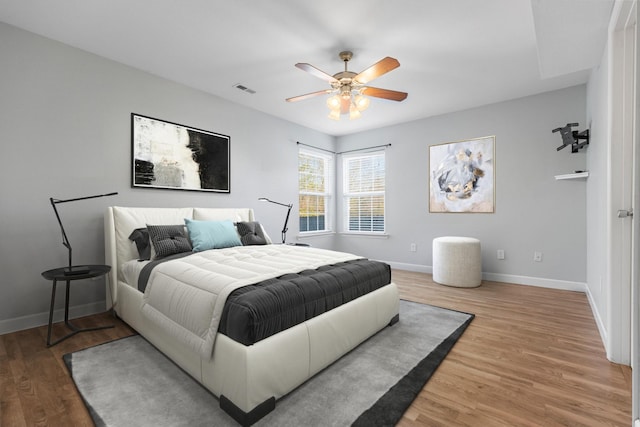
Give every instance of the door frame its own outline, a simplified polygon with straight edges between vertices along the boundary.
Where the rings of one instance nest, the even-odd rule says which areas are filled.
[[[632,169],[633,161],[629,154],[633,148],[633,142],[635,123],[635,28],[636,0],[630,1],[617,1],[614,6],[609,34],[610,76],[610,125],[608,150],[609,160],[608,164],[607,219],[607,228],[609,235],[607,242],[607,266],[609,282],[607,304],[607,318],[608,332],[606,345],[608,358],[616,363],[631,364],[631,331],[632,305],[631,284],[631,220],[617,218],[617,209],[629,209],[632,196],[631,188],[633,181]]]
[[[638,1],[615,1],[609,33],[610,63],[610,130],[608,174],[607,228],[610,232],[608,243],[608,267],[609,275],[608,322],[609,329],[607,347],[608,356],[611,361],[632,365],[632,418],[636,426],[640,426],[640,297],[638,276],[640,272],[640,241],[633,217],[619,218],[616,211],[630,208],[637,212],[640,199],[638,195],[640,174],[640,149],[633,149],[638,146],[638,125],[640,121],[640,113],[637,78],[637,72],[640,68],[640,59],[637,27]]]

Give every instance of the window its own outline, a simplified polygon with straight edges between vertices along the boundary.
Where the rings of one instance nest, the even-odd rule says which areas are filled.
[[[301,148],[299,152],[299,228],[301,233],[308,232],[331,231],[331,226],[329,204],[332,197],[332,179],[334,158],[332,154],[322,153],[312,150]]]
[[[346,231],[353,232],[364,232],[385,233],[385,152],[372,152],[370,153],[344,157],[343,166],[344,188],[343,186]]]

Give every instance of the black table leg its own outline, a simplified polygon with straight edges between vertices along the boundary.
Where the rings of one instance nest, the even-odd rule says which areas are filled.
[[[50,306],[50,310],[48,326],[47,341],[47,347],[51,347],[50,340],[53,320],[53,315],[55,303],[55,299],[57,280],[55,279],[54,278],[53,283],[51,301]]]
[[[69,321],[69,302],[70,288],[71,280],[66,280],[65,305],[65,310],[64,323],[72,332],[60,338],[52,343],[50,341],[54,310],[57,279],[53,279],[53,285],[51,303],[47,339],[47,347],[50,347],[80,332],[92,331],[116,327],[114,324],[104,326],[85,328],[78,328]]]
[[[67,327],[69,323],[68,319],[69,307],[70,285],[71,281],[67,279],[66,284],[65,307],[65,314],[64,321]]]

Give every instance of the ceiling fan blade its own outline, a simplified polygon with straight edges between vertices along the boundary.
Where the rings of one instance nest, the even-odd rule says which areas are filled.
[[[369,96],[397,101],[402,101],[407,98],[408,94],[406,92],[402,92],[372,87],[364,87],[360,89],[360,93],[364,95]]]
[[[374,79],[379,77],[396,68],[400,66],[400,64],[397,59],[390,57],[386,57],[371,66],[354,77],[353,79],[362,84],[365,84]]]
[[[298,63],[294,65],[300,69],[309,73],[321,79],[330,83],[337,82],[337,79],[330,75],[307,63]]]
[[[319,91],[302,95],[289,98],[286,99],[287,102],[293,102],[302,100],[314,97],[320,95],[331,93],[332,89],[328,89],[320,91]]]

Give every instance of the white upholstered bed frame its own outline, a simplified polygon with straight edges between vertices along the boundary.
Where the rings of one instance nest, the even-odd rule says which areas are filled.
[[[105,215],[105,252],[106,264],[112,266],[107,288],[108,307],[113,306],[116,314],[219,398],[223,409],[243,425],[249,425],[275,408],[275,401],[288,393],[381,329],[397,320],[399,300],[397,287],[391,283],[373,292],[250,346],[240,344],[221,334],[217,334],[211,359],[203,358],[196,352],[187,348],[155,324],[148,321],[140,310],[143,294],[123,281],[120,267],[125,262],[138,257],[135,245],[127,238],[133,230],[150,224],[159,225],[182,224],[185,218],[200,220],[212,220],[255,221],[253,209],[175,208],[151,208],[109,207]]]

